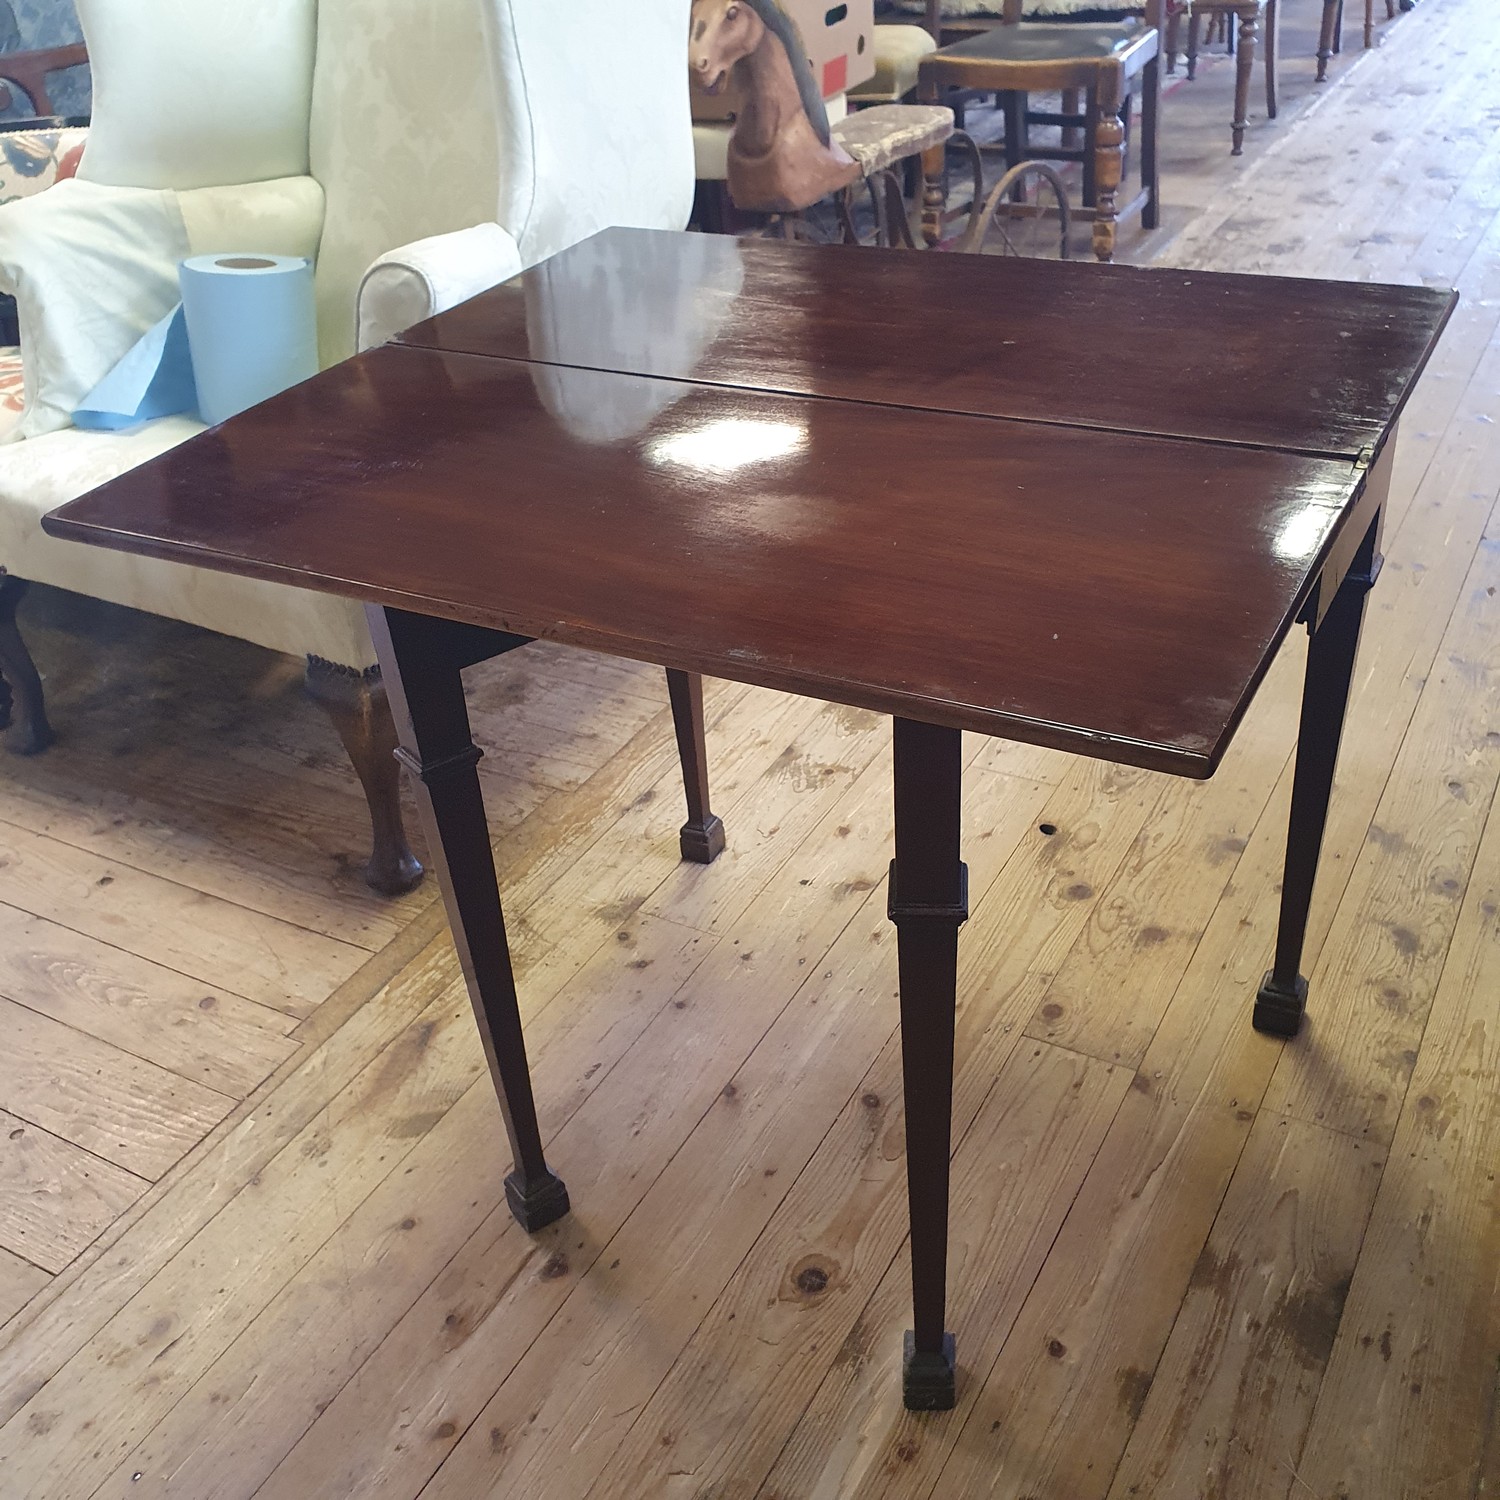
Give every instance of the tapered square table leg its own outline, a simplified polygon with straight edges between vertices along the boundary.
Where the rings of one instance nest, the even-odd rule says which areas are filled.
[[[1296,1035],[1302,1023],[1309,987],[1300,969],[1306,929],[1368,592],[1379,569],[1380,515],[1376,515],[1330,608],[1310,635],[1274,966],[1264,977],[1255,1001],[1252,1023],[1257,1030],[1285,1037]]]
[[[540,1134],[477,767],[482,752],[473,744],[457,656],[445,648],[446,622],[397,610],[371,607],[367,612],[400,742],[397,756],[412,773],[430,855],[436,867],[452,932],[513,1155],[514,1170],[504,1183],[508,1204],[521,1227],[533,1232],[569,1212],[566,1186],[546,1166]]]
[[[945,1307],[958,928],[967,917],[967,868],[960,860],[961,732],[898,718],[894,722],[895,848],[888,893],[888,914],[897,927],[914,1326],[906,1337],[902,1392],[908,1410],[947,1410],[956,1404],[955,1340],[945,1329]]]
[[[680,832],[680,848],[683,859],[702,864],[710,864],[725,847],[724,823],[710,810],[705,728],[703,678],[698,674],[669,669],[666,673],[675,729],[683,772],[688,818]]]

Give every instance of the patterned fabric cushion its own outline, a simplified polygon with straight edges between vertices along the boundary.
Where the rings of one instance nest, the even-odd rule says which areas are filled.
[[[75,175],[88,133],[87,127],[57,129],[0,131],[0,206],[31,196]]]
[[[25,407],[24,379],[20,347],[0,348],[0,441],[19,423]]]
[[[1058,19],[1105,20],[1143,14],[1145,10],[1145,0],[1025,0],[1022,17],[1029,20]],[[946,19],[977,17],[998,17],[1002,10],[1002,0],[942,0],[940,15]],[[906,14],[925,16],[927,0],[894,0],[894,9]]]

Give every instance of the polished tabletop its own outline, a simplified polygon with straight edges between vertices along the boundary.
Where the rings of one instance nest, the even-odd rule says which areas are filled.
[[[1453,306],[1453,294],[1423,288],[939,253],[921,255],[624,229],[599,235],[401,336],[412,345],[727,385],[1353,457],[1378,441],[1415,382]]]
[[[1054,349],[1036,377],[1055,383],[1031,404],[1049,420],[1016,420],[1026,382],[1008,370],[1008,339],[1039,340],[1046,306],[1013,317],[1014,263],[977,259],[960,273],[967,307],[959,327],[917,338],[925,286],[932,288],[926,322],[956,315],[947,258],[757,246],[684,235],[683,256],[721,269],[739,257],[744,277],[685,284],[669,321],[648,287],[610,279],[650,237],[615,231],[602,239],[623,254],[572,253],[556,264],[276,397],[52,514],[48,532],[889,712],[1193,776],[1211,774],[1267,665],[1347,524],[1367,474],[1346,448],[1380,441],[1443,321],[1392,290],[1381,365],[1365,339],[1338,341],[1347,363],[1323,356],[1324,376],[1343,395],[1280,449],[1267,402],[1259,439],[1228,443],[1146,435],[1157,393],[1105,380],[1100,393],[1064,376],[1084,355]],[[934,271],[891,271],[907,294],[886,353],[865,370],[833,336],[853,307],[832,276],[833,256],[879,280],[882,262]],[[1040,304],[1097,299],[1110,268],[1040,264],[1022,272]],[[1378,302],[1373,289],[1330,287],[1291,296],[1284,332],[1330,327],[1328,310]],[[766,298],[763,265],[783,284],[828,276],[832,308],[810,328]],[[473,342],[464,329],[498,330],[483,354],[428,348],[446,327],[450,341]],[[1238,279],[1204,275],[1205,305],[1237,294]],[[1241,381],[1257,367],[1248,345],[1223,363]],[[1114,402],[1119,422],[1081,416]],[[770,350],[771,324],[786,329],[786,349]],[[998,372],[986,398],[985,349]],[[580,357],[592,325],[597,362]]]

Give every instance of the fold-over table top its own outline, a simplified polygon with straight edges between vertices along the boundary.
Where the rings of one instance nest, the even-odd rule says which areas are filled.
[[[278,581],[1186,775],[1209,775],[1359,496],[1367,470],[1357,460],[1387,435],[1452,306],[1449,296],[1409,289],[765,244],[612,230],[520,278],[207,432],[49,516],[51,534]]]

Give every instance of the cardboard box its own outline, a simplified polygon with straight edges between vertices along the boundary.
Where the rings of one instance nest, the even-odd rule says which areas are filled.
[[[808,60],[825,99],[831,98],[874,76],[874,0],[777,0],[798,27],[807,50]],[[742,105],[732,81],[720,95],[710,95],[701,90],[694,79],[691,87],[693,119],[701,121],[733,121]]]

